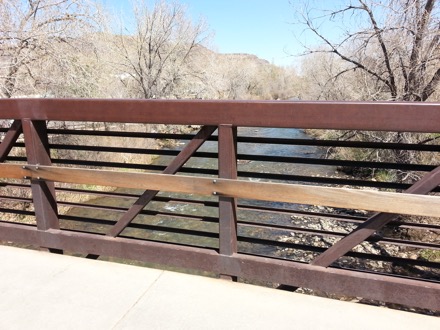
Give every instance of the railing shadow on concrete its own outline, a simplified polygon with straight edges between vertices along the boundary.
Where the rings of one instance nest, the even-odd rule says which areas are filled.
[[[303,156],[250,154],[245,152],[248,144],[345,148],[377,150],[408,150],[428,154],[431,159],[439,159],[440,146],[435,144],[417,144],[370,141],[340,141],[282,137],[273,138],[241,135],[239,127],[259,128],[348,130],[439,134],[440,130],[440,103],[357,102],[272,102],[50,99],[0,99],[0,120],[7,124],[1,131],[3,137],[0,147],[0,217],[0,240],[43,247],[54,252],[66,251],[85,254],[89,258],[108,256],[209,272],[230,279],[242,278],[365,298],[440,311],[440,262],[425,255],[438,253],[440,202],[439,196],[440,170],[437,164],[396,163],[385,161],[342,160]],[[312,175],[294,172],[301,166],[344,167],[417,172],[422,179],[411,183]],[[158,156],[170,157],[169,163],[162,165],[128,161],[121,155]],[[199,133],[156,132],[152,127],[156,125],[199,126]],[[147,140],[188,140],[182,148],[149,149]],[[124,207],[90,203],[77,196],[100,197],[125,200]],[[207,168],[187,165],[193,158],[218,159],[218,166]],[[73,208],[103,211],[101,215],[72,216],[63,211]],[[270,164],[261,170],[243,170],[240,161]],[[199,151],[207,142],[218,146],[215,152]],[[282,163],[286,171],[272,173],[270,165]],[[176,205],[194,205],[194,211],[180,211]],[[267,253],[255,246],[271,247],[271,252]],[[365,244],[376,249],[356,250]],[[255,214],[270,214],[260,221]],[[167,206],[160,209],[154,207],[159,204]],[[334,224],[343,224],[344,231]],[[423,239],[431,234],[432,240]]]

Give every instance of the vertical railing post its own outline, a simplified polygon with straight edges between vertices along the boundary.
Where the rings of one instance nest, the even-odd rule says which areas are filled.
[[[37,224],[37,228],[40,230],[59,229],[59,222],[57,206],[54,183],[41,180],[31,180],[31,189]],[[26,119],[22,121],[28,165],[46,165],[50,166],[52,164],[50,156],[46,122],[44,121],[34,121]],[[49,250],[53,252],[61,252],[56,250]]]
[[[226,197],[219,196],[219,250],[220,254],[230,256],[237,253],[237,207],[236,198]],[[237,179],[237,127],[230,125],[219,125],[218,131],[219,143],[218,153],[219,161],[219,177],[227,179]],[[222,278],[233,280],[236,280],[236,278],[227,274],[221,274]]]

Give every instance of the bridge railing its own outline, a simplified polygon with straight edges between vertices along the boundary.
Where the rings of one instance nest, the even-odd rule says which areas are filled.
[[[432,103],[267,102],[181,101],[15,99],[0,101],[0,119],[4,122],[0,150],[0,240],[43,247],[52,251],[81,253],[90,258],[101,256],[115,257],[207,272],[229,278],[241,278],[280,284],[284,287],[298,287],[436,310],[440,310],[439,216],[440,147],[436,142],[440,129],[440,105]],[[345,141],[315,139],[294,135],[292,129],[318,129],[366,132],[396,132],[400,134],[429,134],[423,144],[398,141]],[[365,161],[354,159],[329,159],[320,155],[328,148],[342,148],[372,152],[379,150],[414,152],[424,155],[417,162]],[[382,179],[357,178],[334,172],[342,168],[383,172]],[[385,174],[390,170],[411,173],[420,180],[393,180]],[[282,154],[265,152],[268,146],[281,146]],[[197,133],[180,133],[189,125],[198,129]],[[285,129],[274,136],[266,135],[272,128]]]

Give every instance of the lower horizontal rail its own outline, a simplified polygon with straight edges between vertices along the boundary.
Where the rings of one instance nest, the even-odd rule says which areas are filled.
[[[0,240],[12,241],[16,243],[29,244],[80,253],[101,255],[142,261],[171,266],[203,270],[220,274],[226,274],[253,280],[260,280],[352,296],[359,296],[370,299],[434,310],[440,310],[440,284],[434,282],[392,277],[387,276],[355,271],[322,267],[288,261],[237,254],[230,256],[219,255],[216,250],[181,246],[172,244],[133,240],[118,237],[114,238],[105,236],[56,230],[41,231],[28,226],[13,224],[0,224]]]
[[[10,178],[27,178],[35,180],[44,180],[60,182],[88,184],[126,188],[145,189],[205,195],[211,195],[269,201],[304,204],[367,210],[380,212],[435,217],[439,216],[438,211],[440,207],[440,196],[423,196],[410,194],[372,191],[327,187],[261,182],[253,182],[241,180],[217,179],[176,175],[170,175],[146,173],[133,173],[56,167],[52,166],[41,166],[0,164],[0,169],[3,176]]]
[[[365,221],[367,217],[353,216],[337,213],[324,213],[280,208],[272,207],[256,206],[238,203],[238,210],[244,210],[256,212],[264,212],[269,213],[284,214],[301,217],[305,216],[320,219],[326,218],[334,221],[358,224]],[[56,191],[75,194],[83,194],[101,197],[112,197],[133,199],[137,199],[140,195],[131,193],[126,193],[114,191],[105,191],[89,190],[69,188],[56,188]],[[159,202],[169,202],[191,204],[213,207],[218,207],[218,202],[213,201],[183,198],[161,196],[157,196],[152,200]],[[425,223],[419,223],[399,220],[397,221],[391,221],[388,226],[408,229],[440,231],[440,225]],[[0,183],[0,187],[15,189],[31,189],[28,185],[9,183]],[[19,202],[31,203],[33,201],[29,198],[23,198],[1,195],[0,199],[9,200]],[[64,201],[59,201],[57,205],[65,206]],[[206,216],[202,220],[207,221]],[[92,205],[87,205],[87,207],[92,207]],[[4,208],[2,212],[7,212]]]
[[[419,259],[412,259],[367,253],[353,252],[349,252],[345,256],[365,260],[372,260],[386,262],[390,262],[396,265],[425,267],[435,269],[440,269],[440,264]],[[262,238],[250,237],[239,235],[238,239],[240,243],[246,243],[277,247],[278,248],[286,248],[304,251],[323,253],[327,248],[315,246],[278,241]],[[215,233],[195,231],[184,229],[138,224],[131,224],[129,228],[146,229],[151,229],[159,232],[176,233],[187,235],[194,235],[206,238],[219,238]],[[111,221],[100,219],[92,219],[75,216],[60,216],[61,224],[61,229],[76,232],[99,235],[103,233],[95,231],[89,231],[76,228],[67,228],[63,225],[63,221],[68,221],[85,222],[91,224],[109,225],[114,223]],[[176,241],[172,243],[184,246],[210,248],[216,248],[214,245],[181,243]],[[245,252],[248,254],[279,259],[292,260],[289,258],[277,257],[264,254]],[[167,243],[162,239],[158,238],[148,237],[148,241]],[[128,235],[121,235],[121,237],[138,240],[145,240],[145,238],[141,238]],[[16,211],[20,214],[31,215],[31,212],[23,211]],[[0,221],[3,223],[11,223],[7,221]]]
[[[297,210],[274,207],[256,206],[246,204],[238,203],[238,209],[243,210],[262,212],[269,212],[280,214],[286,214],[298,216],[305,216],[317,218],[319,219],[324,218],[332,219],[336,221],[345,222],[356,224],[361,223],[367,219],[365,216],[356,216],[338,213],[326,213]],[[63,188],[57,187],[56,191],[76,194],[106,197],[114,197],[123,198],[136,199],[140,196],[138,194],[113,191],[106,191],[90,190],[70,188]],[[161,196],[157,196],[152,200],[160,202],[171,202],[204,205],[202,206],[218,207],[218,202],[214,201],[171,197]],[[415,229],[440,231],[440,225],[424,223],[419,223],[397,220],[389,222],[388,226],[410,229]],[[30,189],[29,185],[10,183],[0,183],[0,187],[15,189]],[[8,199],[8,196],[0,196],[0,198]]]

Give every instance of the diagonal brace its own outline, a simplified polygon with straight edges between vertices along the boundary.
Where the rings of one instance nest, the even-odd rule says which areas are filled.
[[[18,138],[22,132],[23,131],[22,126],[22,122],[19,120],[15,120],[12,124],[5,136],[1,144],[0,145],[0,163],[4,161],[13,147]]]
[[[195,136],[164,170],[162,174],[174,174],[179,171],[182,167],[214,132],[217,128],[217,126],[203,126],[199,132]],[[130,223],[143,209],[156,195],[160,191],[152,190],[146,190],[124,215],[120,218],[107,235],[114,237],[118,236]]]
[[[358,226],[351,234],[350,234],[339,241],[315,258],[311,263],[313,265],[327,267],[331,265],[335,261],[347,253],[353,248],[365,240],[395,218],[398,214],[386,213],[377,213]],[[440,166],[427,174],[420,180],[415,183],[404,192],[410,194],[418,194],[423,195],[428,193],[435,189],[440,183]]]

